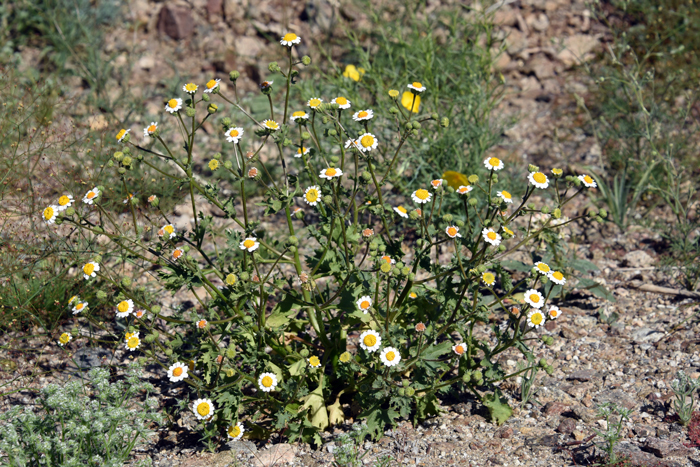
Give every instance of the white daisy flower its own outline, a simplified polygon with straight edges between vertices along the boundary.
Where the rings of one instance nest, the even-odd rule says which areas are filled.
[[[360,149],[358,141],[352,139],[348,139],[344,144],[345,149],[347,149],[351,147],[353,147],[359,150]]]
[[[536,187],[542,189],[546,189],[548,186],[548,177],[544,173],[540,172],[531,172],[528,176],[529,182]]]
[[[290,121],[295,122],[298,120],[304,120],[302,121],[308,120],[309,116],[308,115],[305,111],[297,111],[293,112],[290,118]]]
[[[362,348],[371,353],[379,349],[381,342],[381,337],[376,331],[372,330],[368,330],[361,334],[359,340],[359,344]]]
[[[116,138],[118,142],[122,142],[131,130],[129,129],[121,129],[116,136]]]
[[[551,271],[548,275],[549,279],[556,284],[560,285],[564,285],[566,283],[566,279],[562,273],[558,271]]]
[[[562,313],[558,306],[551,305],[548,311],[548,314],[550,319],[557,319],[561,314]]]
[[[235,128],[231,128],[225,132],[225,136],[227,137],[227,142],[232,142],[236,144],[239,143],[239,142],[241,138],[244,133],[243,129],[239,127],[233,127]]]
[[[197,419],[204,420],[210,418],[215,410],[215,406],[210,399],[198,399],[193,402],[192,410]]]
[[[74,306],[72,310],[73,314],[75,315],[80,313],[83,312],[88,309],[88,302],[84,302],[78,301]]]
[[[167,373],[168,377],[171,382],[179,382],[183,380],[188,377],[188,367],[185,363],[177,362],[168,368]]]
[[[394,207],[394,211],[400,216],[404,218],[408,218],[409,217],[407,211],[403,206],[399,205],[400,206]]]
[[[505,202],[509,204],[513,203],[513,201],[511,193],[507,191],[504,190],[502,191],[497,192],[497,196],[499,197]]]
[[[448,226],[445,231],[447,235],[451,238],[462,237],[459,233],[459,227],[455,226]]]
[[[380,358],[383,364],[388,367],[397,366],[401,359],[401,356],[397,348],[390,347],[385,347],[380,354]]]
[[[325,179],[330,180],[337,177],[341,177],[343,174],[342,170],[331,167],[322,170],[319,175],[319,177]]]
[[[157,130],[157,127],[158,123],[156,122],[152,122],[149,126],[144,128],[143,133],[144,133],[144,137],[149,137],[153,135]]]
[[[467,347],[466,343],[460,343],[453,346],[452,347],[453,352],[460,357],[464,355],[467,351]]]
[[[530,289],[525,292],[524,297],[525,302],[531,306],[538,309],[544,307],[544,299],[541,293],[534,289]]]
[[[494,157],[492,157],[484,160],[484,164],[487,169],[496,171],[500,170],[504,168],[504,164],[503,161],[498,158]]]
[[[307,188],[304,194],[304,199],[306,203],[312,206],[316,206],[319,201],[321,200],[322,194],[319,186],[312,186]]]
[[[351,107],[351,103],[347,98],[341,96],[334,98],[331,102],[331,104],[336,104],[338,105],[340,109],[347,109]]]
[[[530,311],[527,317],[527,322],[529,327],[533,327],[536,329],[544,324],[545,318],[542,312],[538,309]]]
[[[396,260],[392,258],[388,255],[385,255],[379,258],[382,260],[388,263],[389,264],[395,264],[396,262]]]
[[[94,189],[88,191],[85,195],[83,199],[82,198],[83,203],[87,204],[92,205],[94,201],[100,194],[100,190],[96,187],[92,188]]]
[[[551,268],[545,263],[540,261],[535,263],[534,266],[540,274],[544,275],[548,275],[551,271]]]
[[[203,330],[207,328],[208,322],[207,320],[202,318],[197,321],[196,321],[195,325],[197,329]]]
[[[282,37],[280,41],[281,45],[291,47],[300,43],[301,39],[300,37],[293,33],[287,33]]]
[[[593,178],[588,175],[580,175],[577,177],[586,187],[591,188],[596,188],[597,184]]]
[[[365,133],[359,137],[356,141],[356,145],[359,150],[363,152],[368,152],[373,150],[377,148],[378,143],[376,138],[373,134],[369,133]]]
[[[135,333],[134,333],[126,340],[125,344],[125,348],[131,352],[132,352],[140,347],[140,342],[139,333],[137,332]]]
[[[369,109],[365,110],[361,110],[352,115],[353,120],[358,121],[369,120],[373,118],[373,111]]]
[[[188,83],[183,86],[183,91],[189,94],[194,95],[198,89],[198,85],[197,85],[193,83]]]
[[[311,356],[308,360],[309,366],[311,366],[313,368],[318,368],[321,366],[321,362],[319,358],[316,356]]]
[[[295,158],[300,158],[304,155],[308,155],[310,151],[310,148],[303,147],[299,147],[294,155]]]
[[[493,286],[495,283],[496,279],[494,274],[490,272],[484,272],[482,275],[482,281],[488,286]]]
[[[166,111],[172,114],[173,113],[178,112],[182,107],[182,99],[180,98],[174,98],[169,100],[165,106],[165,111]]]
[[[307,103],[307,106],[313,109],[315,109],[321,105],[323,101],[323,99],[316,97],[311,97]]]
[[[413,83],[407,85],[408,88],[419,93],[425,92],[426,88],[426,87],[421,84],[423,83],[417,82],[411,82]]]
[[[419,204],[429,203],[432,198],[432,194],[427,190],[421,188],[413,192],[411,196],[412,200]]]
[[[431,180],[431,186],[435,189],[437,190],[439,188],[443,185],[443,180],[441,179]]]
[[[273,373],[263,373],[259,376],[258,383],[259,386],[262,391],[267,392],[273,391],[276,387],[278,383],[276,375]]]
[[[363,312],[365,314],[367,314],[369,309],[371,308],[373,302],[370,296],[363,296],[358,299],[356,303],[359,310]]]
[[[73,205],[74,199],[72,195],[68,194],[69,195],[64,195],[59,198],[58,203],[55,207],[56,207],[59,212],[61,212],[65,210]]]
[[[117,306],[116,317],[121,318],[127,317],[132,313],[134,309],[134,305],[132,299],[128,299],[120,302]]]
[[[184,254],[184,250],[180,248],[176,248],[172,253],[172,255],[171,255],[173,260],[177,260],[183,256]]]
[[[498,246],[501,241],[501,236],[497,233],[491,228],[484,228],[482,231],[482,235],[485,241],[490,244],[494,246]]]
[[[211,93],[215,91],[215,90],[219,88],[220,79],[212,79],[207,82],[205,86],[207,88],[202,92],[207,93]]]
[[[467,186],[463,186],[462,184],[456,191],[458,194],[465,195],[469,193],[473,190],[473,186],[469,185]]]
[[[49,225],[54,224],[58,214],[59,210],[57,206],[52,205],[45,208],[42,213],[42,217],[45,223]]]
[[[227,431],[228,438],[235,441],[240,439],[243,435],[245,431],[245,430],[243,426],[240,422],[234,425],[230,426]]]
[[[87,281],[90,277],[96,277],[96,272],[100,270],[100,265],[96,262],[89,262],[84,265],[82,269],[84,277]]]
[[[246,250],[250,252],[252,252],[259,248],[259,243],[256,238],[250,237],[249,237],[240,243],[239,248],[242,250]]]
[[[264,120],[262,123],[263,128],[272,131],[276,131],[280,129],[280,126],[276,121],[272,120]]]
[[[68,333],[62,333],[59,338],[58,343],[58,344],[62,346],[62,347],[67,344],[72,340],[72,336]]]
[[[167,224],[160,228],[157,233],[160,238],[167,236],[170,240],[176,237],[176,231],[175,227],[171,224]]]

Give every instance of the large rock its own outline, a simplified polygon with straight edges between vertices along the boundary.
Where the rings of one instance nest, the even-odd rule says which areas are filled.
[[[634,250],[626,253],[622,259],[623,266],[635,268],[649,267],[653,264],[654,258],[642,250]]]
[[[654,437],[647,437],[645,445],[645,450],[652,452],[656,456],[662,458],[673,456],[685,457],[691,454],[692,450],[687,448],[679,442],[671,440],[664,440]]]
[[[194,21],[190,9],[186,7],[170,5],[163,5],[159,13],[157,26],[158,30],[161,34],[166,34],[170,37],[176,40],[186,39],[190,37],[194,29]]]
[[[599,46],[599,40],[597,36],[581,34],[576,34],[563,40],[563,48],[556,57],[568,68],[586,62],[595,56],[591,53]]]

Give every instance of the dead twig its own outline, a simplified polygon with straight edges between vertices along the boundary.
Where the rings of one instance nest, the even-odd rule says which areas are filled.
[[[690,291],[681,289],[677,289],[649,284],[639,280],[633,280],[628,283],[628,287],[642,291],[660,294],[681,296],[691,298],[700,299],[700,292]]]

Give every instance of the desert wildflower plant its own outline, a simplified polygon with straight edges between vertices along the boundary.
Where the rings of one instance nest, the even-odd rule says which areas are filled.
[[[510,407],[494,383],[531,371],[534,366],[553,371],[544,359],[536,361],[532,352],[553,339],[543,333],[543,324],[559,315],[553,302],[559,296],[564,275],[541,260],[525,272],[511,273],[503,264],[508,256],[583,216],[562,220],[562,209],[573,198],[591,189],[586,179],[529,166],[520,174],[529,187],[517,200],[497,177],[508,161],[489,157],[455,188],[440,180],[424,179],[423,186],[405,194],[392,189],[387,180],[410,139],[431,139],[431,127],[449,128],[449,121],[416,104],[432,91],[417,78],[390,91],[386,109],[339,95],[293,97],[309,57],[297,57],[296,46],[304,39],[291,32],[280,39],[285,66],[273,62],[269,70],[279,76],[259,88],[270,102],[269,115],[257,120],[238,100],[238,71],[230,72],[230,82],[185,83],[181,95],[167,98],[161,121],[146,128],[142,142],[125,130],[116,130],[114,159],[91,180],[94,187],[66,209],[43,213],[48,228],[94,239],[95,250],[75,259],[81,274],[127,334],[120,338],[122,351],[160,366],[162,379],[188,388],[180,408],[194,414],[205,437],[216,444],[243,436],[264,437],[278,431],[288,438],[320,443],[319,431],[346,419],[345,403],[375,437],[401,419],[419,420],[439,413],[439,395],[453,391],[470,393],[488,407],[495,422],[502,423],[511,415]],[[137,166],[155,171],[186,192],[192,215],[192,225],[173,225],[170,213],[159,210],[159,197],[125,203],[125,219],[116,219],[102,207],[105,184],[118,184],[129,194],[129,173]],[[212,175],[204,181],[195,171],[196,139],[205,121],[217,122],[222,151],[203,158]],[[189,292],[195,307],[161,306],[142,284],[148,276],[147,287],[156,291]],[[509,375],[498,361],[500,354],[515,347],[527,363],[523,369]],[[85,337],[76,331],[58,344],[69,347]],[[93,303],[76,317],[92,321]],[[543,206],[535,207],[530,197],[549,195]],[[449,204],[460,208],[449,213],[442,209]],[[262,190],[262,197],[251,197],[252,189]],[[115,248],[98,250],[105,243]]]

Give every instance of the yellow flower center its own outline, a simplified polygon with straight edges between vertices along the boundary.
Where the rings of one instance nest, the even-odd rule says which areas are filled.
[[[312,98],[314,99],[310,99],[309,104],[310,107],[314,108],[320,105],[321,104],[321,100],[316,98]]]
[[[248,173],[249,176],[251,177],[255,177],[257,175],[258,171],[256,168],[251,168]]]
[[[206,320],[201,320],[197,322],[197,327],[201,329],[206,327],[207,323]]]
[[[486,283],[490,285],[491,284],[495,281],[495,276],[491,273],[485,273],[482,277],[485,283]]]
[[[320,361],[318,357],[317,356],[313,356],[309,358],[309,361],[310,365],[315,367],[319,365],[320,365]]]
[[[539,263],[537,266],[540,271],[545,272],[549,272],[550,270],[549,266],[543,263]]]
[[[365,300],[360,303],[360,308],[364,310],[368,309],[370,306],[370,302],[367,300]]]
[[[555,175],[559,175],[563,173],[562,169],[557,168],[553,168],[555,169],[552,169],[552,171]]]
[[[64,333],[60,336],[59,341],[63,344],[65,344],[69,342],[70,338],[70,336],[66,333]]]
[[[546,175],[540,172],[537,172],[533,174],[533,180],[536,182],[540,184],[543,184],[547,182],[547,178]]]
[[[540,313],[535,313],[531,318],[531,322],[536,325],[538,325],[542,323],[543,319],[543,315]]]
[[[127,301],[123,301],[119,303],[117,308],[119,312],[123,313],[129,310],[129,304]]]
[[[64,195],[59,198],[59,205],[63,206],[67,205],[70,201],[70,199],[69,197]]]
[[[549,313],[550,313],[550,316],[554,317],[558,316],[558,313],[556,309],[551,309]]]
[[[238,137],[239,133],[236,129],[231,129],[229,132],[229,136],[234,137],[232,138]]]
[[[200,416],[205,417],[209,414],[211,409],[209,404],[205,402],[201,403],[197,406],[197,411]]]
[[[157,127],[156,125],[150,125],[147,130],[149,134],[150,133],[154,133],[156,131]]]
[[[273,381],[272,377],[268,376],[264,376],[261,382],[263,386],[267,388],[272,387],[273,383]]]
[[[397,210],[404,214],[408,213],[407,212],[407,211],[403,206],[399,206],[398,205]]]
[[[458,190],[459,193],[462,194],[468,191],[468,188],[466,187],[460,187]]]
[[[416,194],[416,197],[422,200],[424,200],[428,198],[429,197],[429,193],[427,190],[423,189],[418,189],[415,194]]]
[[[512,197],[512,195],[510,193],[506,191],[502,191],[501,193],[503,197],[507,199],[511,199]]]
[[[374,138],[370,135],[366,135],[361,138],[361,142],[362,146],[366,148],[371,147],[374,143]]]
[[[500,164],[501,160],[495,157],[493,157],[488,160],[489,165],[491,165],[492,167],[496,167]]]
[[[347,352],[343,352],[345,353],[341,354],[340,358],[339,358],[341,362],[345,363],[351,360],[351,356],[352,355]]]
[[[197,90],[197,86],[193,83],[188,83],[185,87],[188,92],[193,92]]]
[[[182,367],[177,367],[173,369],[173,376],[178,377],[182,375],[183,371],[184,371]]]
[[[462,345],[457,345],[455,348],[455,353],[459,355],[462,355],[464,353],[464,349]]]
[[[362,111],[358,113],[358,118],[364,118],[368,116],[369,115],[368,112],[364,111]]]
[[[393,98],[397,97],[399,93],[398,90],[397,90],[391,89],[393,90],[389,90],[388,94]]]
[[[409,295],[410,298],[417,298],[417,294],[414,292],[410,292]]]
[[[279,128],[279,125],[274,121],[269,120],[265,122],[265,124],[266,126],[271,129],[275,129]]]
[[[335,176],[337,172],[334,168],[328,168],[325,173],[326,176],[331,177]]]
[[[513,231],[508,228],[504,226],[504,231],[510,235],[514,235]]]
[[[239,436],[241,432],[241,428],[236,425],[229,428],[228,433],[232,438],[235,438]]]
[[[214,159],[210,161],[208,165],[211,170],[213,170],[217,169],[219,165],[219,161],[215,159]]]
[[[384,256],[383,256],[380,258],[386,262],[386,263],[391,264],[391,260],[390,256],[386,255]]]
[[[346,98],[344,97],[337,97],[335,101],[336,101],[336,104],[341,105],[346,105],[348,102]]]
[[[216,80],[213,79],[209,81],[206,84],[207,89],[211,89],[215,87],[217,84]]]
[[[83,267],[83,271],[86,275],[90,275],[94,272],[95,268],[94,264],[90,263],[88,263]]]
[[[91,192],[88,192],[87,197],[89,199],[91,199],[95,197],[96,195],[97,194],[93,191],[89,191]]]
[[[51,219],[53,217],[54,213],[54,209],[51,207],[47,207],[44,211],[44,218],[47,220]]]
[[[303,147],[302,147],[298,149],[297,153],[300,154],[304,154],[307,150],[307,148]]]
[[[303,117],[307,114],[303,111],[297,111],[292,114],[292,117]]]
[[[584,181],[589,184],[593,183],[593,179],[588,175],[585,175],[584,177]]]
[[[377,342],[376,336],[369,334],[364,337],[363,342],[365,346],[369,347],[373,347]]]
[[[457,229],[454,227],[449,227],[447,231],[448,235],[452,236],[452,237],[456,236],[457,232]]]
[[[552,277],[557,280],[561,281],[564,277],[562,273],[558,271],[556,271],[552,273]]]
[[[168,106],[173,109],[177,107],[178,106],[178,102],[176,99],[172,99],[168,101]]]
[[[171,225],[167,225],[162,229],[169,234],[172,234],[174,231],[174,227]]]
[[[228,274],[226,278],[226,283],[229,285],[234,285],[236,282],[236,276],[233,274]]]
[[[75,308],[79,311],[83,309],[84,308],[84,304],[82,303],[78,303]]]
[[[396,356],[395,352],[391,351],[390,351],[386,353],[385,357],[387,361],[391,361],[395,360]]]
[[[134,349],[138,347],[140,342],[138,337],[135,336],[131,336],[133,337],[130,337],[127,343],[127,345],[130,349]]]
[[[126,130],[125,129],[121,129],[116,136],[116,139],[120,139],[126,134]]]
[[[178,249],[176,249],[173,253],[173,257],[176,259],[178,259],[182,254],[182,250]]]
[[[487,233],[487,237],[491,240],[495,240],[497,239],[497,235],[496,233],[491,231]]]
[[[297,39],[297,35],[293,33],[287,33],[283,38],[284,41],[289,42],[293,41]]]
[[[535,303],[539,303],[540,299],[539,295],[535,294],[531,294],[530,296],[530,300]]]
[[[310,190],[309,190],[306,195],[306,199],[310,202],[316,202],[318,199],[318,192],[314,189]]]
[[[254,246],[255,245],[255,241],[250,239],[246,239],[243,243],[244,247],[246,248],[250,248]]]
[[[418,82],[413,82],[412,85],[415,88],[423,88],[422,83]]]

